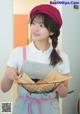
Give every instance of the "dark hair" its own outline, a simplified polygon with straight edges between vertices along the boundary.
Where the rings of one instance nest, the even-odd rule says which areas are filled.
[[[38,12],[38,13],[35,14],[32,18],[30,23],[31,25],[35,17],[37,17],[37,16],[42,18],[43,20],[43,22],[45,26],[49,31],[53,33],[54,34],[49,36],[52,41],[53,50],[52,51],[50,57],[50,64],[54,66],[59,62],[62,61],[61,57],[60,57],[55,48],[57,47],[58,41],[58,37],[60,33],[60,30],[58,29],[58,25],[56,21],[51,18],[51,17],[46,14]]]

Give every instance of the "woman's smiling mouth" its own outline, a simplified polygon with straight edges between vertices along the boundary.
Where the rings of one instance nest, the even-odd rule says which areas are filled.
[[[33,36],[39,36],[41,34],[34,32],[33,31]]]

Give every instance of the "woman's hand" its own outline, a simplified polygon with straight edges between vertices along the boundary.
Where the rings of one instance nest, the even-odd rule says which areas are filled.
[[[55,90],[57,93],[58,91],[58,93],[60,97],[64,97],[67,96],[68,92],[68,81],[64,81],[63,83],[58,86]],[[64,74],[64,76],[67,75],[65,76],[69,76],[69,74]]]
[[[66,81],[64,82],[58,86],[55,90],[57,93],[58,91],[58,93],[60,97],[64,97],[67,96],[68,92],[68,81]]]
[[[19,74],[18,70],[12,67],[7,67],[6,71],[1,83],[1,89],[3,92],[7,92],[12,86],[14,80],[18,80],[18,76]]]
[[[64,84],[62,82],[55,90],[56,92],[60,90],[59,89],[63,88]]]
[[[18,80],[19,73],[17,69],[16,71],[16,69],[12,67],[8,67],[6,71],[6,73],[5,73],[8,78],[9,79],[13,81],[16,80]]]

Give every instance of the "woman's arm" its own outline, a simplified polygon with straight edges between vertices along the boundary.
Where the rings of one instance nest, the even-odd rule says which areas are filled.
[[[67,96],[68,92],[68,81],[66,81],[64,82],[58,86],[56,90],[54,91],[58,92],[58,93],[60,97],[64,97]],[[69,74],[64,74],[67,75],[69,76]]]
[[[4,92],[6,92],[12,87],[13,81],[18,79],[19,72],[14,68],[12,67],[7,67],[6,71],[2,80],[1,85],[1,90]]]

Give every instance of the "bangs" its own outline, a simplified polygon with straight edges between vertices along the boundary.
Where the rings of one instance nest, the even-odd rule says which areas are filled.
[[[44,17],[43,13],[38,13],[34,15],[30,22],[31,25],[32,23],[34,20],[34,19],[38,20],[38,22],[42,21],[44,25]]]
[[[53,18],[48,15],[40,12],[36,13],[31,19],[30,24],[32,24],[32,22],[33,22],[35,18],[39,21],[42,21],[45,26],[50,32],[54,32],[56,28],[57,29],[58,29],[58,25],[56,21],[53,19],[51,19]]]

